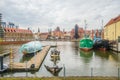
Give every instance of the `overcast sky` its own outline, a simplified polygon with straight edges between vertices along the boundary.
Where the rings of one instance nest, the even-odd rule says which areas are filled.
[[[96,29],[101,28],[102,24],[102,18],[104,22],[103,25],[104,25],[112,18],[116,17],[116,16],[120,15],[120,0],[0,0],[0,13],[2,13],[3,17],[3,19],[2,20],[6,22],[12,22],[19,26],[23,28],[25,28],[32,27],[30,28],[35,30],[36,32],[39,26],[41,32],[47,31],[47,30],[51,28],[52,30],[55,29],[56,26],[58,26],[62,29],[60,30],[64,29],[67,31],[72,29],[73,27],[74,29],[75,24],[77,24],[81,27],[84,27],[84,20],[88,21],[87,22],[87,29]]]

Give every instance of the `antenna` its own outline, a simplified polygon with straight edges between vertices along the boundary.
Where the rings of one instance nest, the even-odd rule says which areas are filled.
[[[86,20],[84,21],[85,25],[85,37],[86,35],[86,29],[87,27]]]
[[[102,34],[103,36],[103,20],[102,18],[102,22],[101,31],[101,36],[100,34],[102,40],[103,37]]]
[[[103,29],[103,18],[102,20],[102,24],[101,28]]]
[[[2,14],[0,12],[0,26],[1,28],[1,24],[2,20],[1,21],[2,17]]]

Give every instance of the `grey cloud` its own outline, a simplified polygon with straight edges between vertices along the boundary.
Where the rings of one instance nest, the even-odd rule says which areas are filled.
[[[0,11],[3,15],[3,20],[10,21],[12,21],[23,26],[28,26],[28,25],[32,26],[36,27],[35,26],[39,27],[44,31],[50,26],[54,28],[56,26],[61,26],[61,28],[66,28],[67,30],[73,28],[76,23],[83,27],[84,26],[84,22],[85,18],[87,20],[90,27],[91,28],[97,28],[101,25],[99,21],[102,19],[104,19],[104,24],[113,17],[115,17],[120,14],[120,1],[118,0],[18,0],[1,0],[0,7]]]

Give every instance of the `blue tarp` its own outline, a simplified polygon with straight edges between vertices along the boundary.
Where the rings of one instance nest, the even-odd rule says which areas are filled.
[[[38,51],[42,50],[42,46],[40,42],[41,41],[32,41],[25,44],[23,44],[19,50],[20,53],[34,53]]]

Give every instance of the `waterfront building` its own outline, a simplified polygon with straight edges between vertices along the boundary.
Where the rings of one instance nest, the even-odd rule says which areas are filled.
[[[4,37],[4,31],[1,25],[2,19],[2,14],[0,12],[0,41],[2,41]]]
[[[49,35],[48,32],[43,32],[45,33],[39,33],[39,34],[38,37],[39,35],[39,40],[47,40]]]
[[[71,32],[64,32],[64,40],[70,40],[71,38]]]
[[[104,30],[104,39],[106,39],[112,41],[117,41],[120,36],[120,15],[112,19],[105,25]]]
[[[56,38],[60,39],[64,37],[64,33],[60,30],[60,27],[58,27],[52,32],[52,36]]]
[[[1,25],[4,32],[3,42],[4,41],[29,41],[33,40],[33,35],[32,31],[28,28],[29,29],[22,29],[17,26],[16,26],[12,23],[6,24],[6,22],[2,22]]]
[[[80,38],[80,39],[84,37],[84,31],[83,28],[80,27],[78,26],[77,26],[78,28],[75,27],[74,29],[71,30],[71,39],[75,39],[75,36],[77,34],[79,39]],[[75,28],[76,28],[76,29]],[[77,30],[78,29],[78,30]]]

